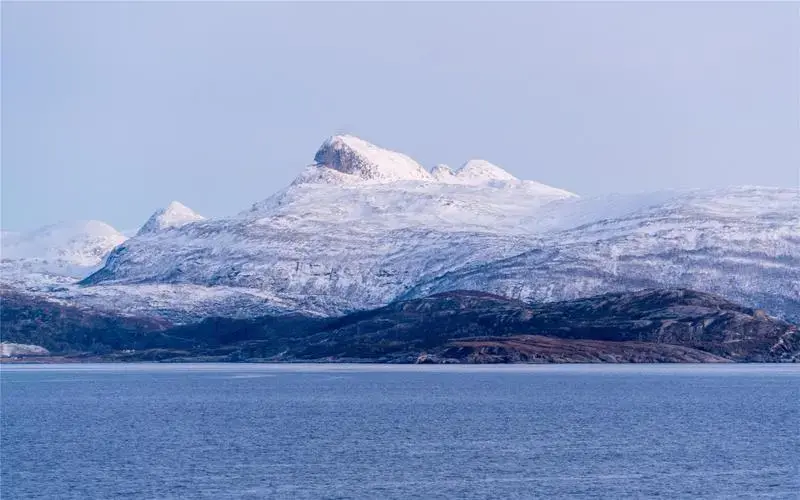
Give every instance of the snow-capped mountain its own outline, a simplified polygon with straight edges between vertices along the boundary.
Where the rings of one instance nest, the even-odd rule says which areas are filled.
[[[419,181],[431,180],[431,176],[424,168],[411,158],[403,154],[378,147],[359,138],[348,135],[330,137],[320,148],[314,157],[315,167],[320,167],[353,176],[353,181],[391,182],[404,180]]]
[[[712,191],[667,192],[586,198],[533,181],[521,180],[486,160],[472,160],[455,170],[439,164],[429,172],[411,158],[351,136],[335,136],[324,142],[309,165],[290,186],[235,216],[206,220],[180,205],[156,213],[137,235],[112,250],[104,267],[85,279],[81,286],[37,287],[35,291],[82,304],[191,319],[209,315],[249,316],[282,311],[333,314],[380,306],[398,298],[410,298],[446,290],[475,289],[541,302],[586,296],[606,291],[665,286],[682,286],[712,292],[790,319],[800,319],[800,190],[765,188],[735,188]]]
[[[155,212],[139,230],[137,235],[151,233],[169,228],[180,227],[186,224],[197,221],[204,220],[206,218],[177,201],[172,201],[168,206]]]
[[[110,255],[107,265],[84,282],[92,285],[173,284],[232,287],[281,297],[289,307],[320,313],[332,313],[383,304],[424,278],[432,278],[471,262],[481,262],[519,254],[531,246],[530,232],[523,223],[533,226],[536,209],[552,201],[576,197],[571,193],[534,182],[518,180],[498,167],[467,170],[466,182],[440,182],[408,157],[347,136],[331,138],[322,145],[312,164],[287,188],[234,217],[196,222],[164,232],[141,232]]]
[[[43,227],[33,231],[22,233],[2,232],[2,248],[3,274],[34,273],[42,273],[82,278],[98,268],[112,249],[126,240],[125,236],[106,223],[95,220],[64,222]]]

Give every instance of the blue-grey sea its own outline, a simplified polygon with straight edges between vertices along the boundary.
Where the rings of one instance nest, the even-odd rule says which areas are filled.
[[[2,394],[0,452],[2,499],[232,499],[249,498],[326,499],[643,498],[800,498],[800,365],[638,365],[450,366],[161,364],[105,365],[3,365],[0,372]]]

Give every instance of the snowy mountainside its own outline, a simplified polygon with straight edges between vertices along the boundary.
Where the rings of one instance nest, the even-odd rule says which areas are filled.
[[[725,190],[682,193],[653,206],[645,207],[611,218],[603,218],[568,229],[549,233],[528,251],[512,258],[478,265],[471,265],[418,285],[402,297],[420,297],[441,291],[460,289],[478,289],[511,297],[538,302],[573,299],[606,292],[657,287],[685,287],[722,295],[732,300],[764,308],[773,313],[796,320],[800,319],[800,191],[789,189],[757,188],[733,188]]]
[[[531,234],[537,223],[537,210],[549,202],[574,196],[569,193],[533,183],[518,182],[500,185],[485,184],[480,185],[437,183],[395,182],[365,186],[348,184],[336,185],[321,183],[299,183],[257,204],[248,212],[240,215],[245,218],[261,218],[292,227],[325,224],[354,226],[375,231],[408,228],[426,228],[445,231],[474,231],[507,234]]]
[[[376,232],[346,226],[321,223],[308,227],[296,227],[281,220],[234,218],[196,223],[167,233],[131,239],[110,255],[106,266],[88,278],[85,283],[103,285],[85,288],[100,288],[111,285],[154,284],[185,284],[230,287],[262,291],[280,298],[295,308],[308,312],[331,314],[359,309],[367,305],[382,304],[406,290],[421,278],[432,278],[470,262],[481,262],[501,256],[515,256],[531,246],[528,238],[467,232],[452,233],[406,228]]]

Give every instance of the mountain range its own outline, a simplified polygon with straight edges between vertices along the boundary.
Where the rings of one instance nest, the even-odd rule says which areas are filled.
[[[800,321],[800,189],[753,187],[611,195],[587,198],[533,181],[521,180],[486,160],[469,160],[456,170],[441,164],[429,170],[407,156],[350,136],[333,136],[322,144],[308,167],[286,188],[229,217],[205,218],[177,201],[158,211],[130,239],[100,221],[52,225],[26,234],[3,232],[0,288],[11,293],[82,309],[189,325],[208,317],[244,319],[269,315],[300,314],[306,317],[333,317],[453,291],[471,290],[539,304],[648,289],[691,289],[716,295],[791,322]]]

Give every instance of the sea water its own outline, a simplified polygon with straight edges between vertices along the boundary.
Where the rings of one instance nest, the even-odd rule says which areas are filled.
[[[95,365],[5,365],[0,368],[1,414],[0,458],[2,499],[164,499],[315,498],[341,499],[444,498],[800,498],[800,365],[618,365],[448,366],[182,364]]]

